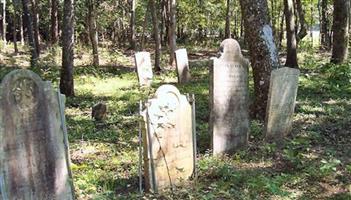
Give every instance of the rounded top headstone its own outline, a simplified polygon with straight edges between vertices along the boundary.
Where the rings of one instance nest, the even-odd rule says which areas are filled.
[[[234,39],[233,39],[229,38],[231,39],[226,39],[223,41],[222,42],[220,46],[220,59],[222,59],[226,61],[234,61],[238,59],[243,57],[239,43]]]
[[[158,96],[166,94],[168,93],[172,93],[176,96],[178,97],[180,96],[180,92],[179,91],[175,86],[167,84],[161,86],[157,89],[156,93],[156,97],[160,97]]]

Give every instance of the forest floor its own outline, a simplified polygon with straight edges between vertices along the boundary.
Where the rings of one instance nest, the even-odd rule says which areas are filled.
[[[208,103],[209,94],[208,63],[199,61],[191,63],[192,82],[186,85],[178,85],[175,70],[166,70],[155,78],[151,90],[151,94],[162,84],[168,83],[176,85],[182,93],[194,93],[196,97],[196,112],[198,147],[198,179],[179,187],[172,191],[165,191],[159,195],[145,194],[141,199],[351,199],[351,75],[350,64],[336,66],[327,64],[329,56],[311,48],[308,52],[299,52],[301,73],[292,133],[286,139],[283,144],[270,143],[264,142],[263,123],[252,120],[248,147],[230,156],[216,157],[211,156],[208,129],[209,110]],[[76,96],[72,98],[67,98],[66,111],[74,185],[77,199],[139,199],[138,186],[138,125],[139,119],[138,101],[146,98],[146,94],[139,90],[138,82],[134,67],[132,52],[121,52],[116,49],[101,49],[101,67],[88,66],[91,60],[87,49],[76,50],[75,88]],[[38,67],[33,69],[45,80],[51,80],[56,88],[59,80],[60,52],[52,49],[44,52]],[[15,67],[25,68],[28,64],[29,56],[23,52],[16,56],[10,51],[0,53],[0,79]],[[108,107],[108,115],[105,123],[96,123],[91,118],[91,107],[98,102],[105,102]],[[207,59],[215,54],[216,50],[204,51],[197,49],[190,49],[190,60]],[[250,91],[252,97],[252,81],[250,81]]]

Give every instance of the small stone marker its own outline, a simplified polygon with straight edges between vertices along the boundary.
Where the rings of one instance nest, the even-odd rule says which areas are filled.
[[[192,128],[192,111],[191,106],[185,96],[180,94],[177,88],[171,85],[163,85],[157,90],[154,98],[149,100],[147,109],[144,112],[145,129],[143,130],[144,160],[144,175],[147,189],[156,192],[161,189],[174,186],[182,181],[187,179],[192,175],[194,168],[193,164],[194,160]]]
[[[177,68],[178,83],[185,83],[189,82],[191,77],[190,74],[189,66],[188,57],[186,49],[180,49],[175,51],[176,64]]]
[[[139,52],[135,54],[135,63],[137,70],[138,78],[140,86],[147,86],[147,87],[151,86],[152,81],[153,77],[152,67],[151,62],[150,53],[148,52]]]
[[[291,129],[298,87],[299,70],[297,69],[285,67],[272,71],[270,82],[270,86],[268,98],[267,113],[265,128],[266,138],[269,139],[281,139],[289,133]]]
[[[8,74],[3,80],[0,86],[0,199],[5,200],[19,199],[24,200],[45,199],[74,199],[73,188],[68,161],[68,144],[64,120],[64,96],[52,90],[51,82],[43,82],[37,74],[27,70],[16,70]]]
[[[247,144],[249,129],[249,122],[248,105],[249,101],[248,96],[248,61],[242,56],[240,47],[237,41],[233,39],[226,39],[221,44],[220,50],[221,55],[219,59],[216,58],[212,61],[214,62],[213,67],[210,67],[210,106],[211,110],[210,117],[210,133],[212,134],[213,150],[213,155],[226,153],[230,153]]]

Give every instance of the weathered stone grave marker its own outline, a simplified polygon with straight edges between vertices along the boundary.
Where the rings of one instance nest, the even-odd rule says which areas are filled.
[[[291,129],[298,87],[299,70],[291,68],[285,67],[272,71],[268,99],[266,119],[265,127],[266,139],[281,139],[289,133]]]
[[[150,53],[148,52],[139,52],[135,54],[135,64],[137,69],[137,73],[140,86],[145,86],[149,87],[151,85],[153,77],[152,66],[151,62]]]
[[[156,92],[155,97],[147,102],[147,107],[143,114],[145,125],[143,132],[144,152],[144,174],[147,190],[157,191],[168,187],[172,187],[182,181],[187,179],[192,175],[194,168],[194,146],[192,131],[192,111],[191,106],[185,96],[180,94],[177,88],[171,85],[162,85]]]
[[[226,153],[230,153],[247,144],[249,129],[249,124],[248,105],[249,101],[248,96],[248,62],[242,55],[240,47],[237,41],[233,39],[226,39],[221,44],[220,50],[221,52],[221,58],[212,60],[214,63],[212,68],[210,68],[210,105],[211,109],[210,118],[210,132],[212,135],[213,151],[213,155]]]
[[[189,82],[191,77],[190,74],[189,66],[188,57],[186,49],[180,49],[175,51],[176,64],[177,68],[178,83],[185,83]]]
[[[51,82],[43,82],[37,74],[27,70],[17,70],[8,74],[3,80],[0,86],[0,198],[4,200],[21,199],[25,200],[42,199],[74,199],[72,182],[68,159],[68,144],[64,120],[64,96],[52,90]]]

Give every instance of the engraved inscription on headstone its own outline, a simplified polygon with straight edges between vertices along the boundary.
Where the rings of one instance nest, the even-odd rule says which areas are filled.
[[[145,128],[143,132],[144,150],[144,172],[146,184],[146,188],[149,190],[157,191],[164,188],[171,187],[190,177],[194,169],[193,164],[194,159],[193,155],[192,120],[191,114],[192,115],[191,107],[185,96],[180,94],[177,88],[171,85],[162,85],[156,92],[155,97],[147,102],[147,108],[144,113]]]
[[[53,90],[49,82],[43,82],[39,76],[28,70],[17,70],[8,74],[3,80],[0,86],[0,195],[1,199],[7,200],[16,199],[30,200],[35,199],[73,199],[73,191],[72,182],[68,165],[68,146],[64,132],[62,119],[59,107],[64,103],[58,101],[58,93]]]
[[[148,52],[139,52],[135,54],[135,63],[137,70],[138,78],[140,86],[145,86],[149,87],[151,85],[153,77],[152,66],[151,62],[150,53]]]
[[[177,69],[178,83],[184,83],[189,82],[191,77],[190,74],[189,66],[188,57],[186,49],[180,49],[176,51],[175,52],[176,63]]]
[[[291,129],[296,99],[298,87],[299,70],[291,68],[285,67],[272,71],[271,75],[270,86],[268,98],[267,113],[265,127],[266,139],[281,139],[289,133]]]
[[[247,144],[249,131],[248,98],[248,61],[242,56],[239,44],[235,39],[226,39],[221,44],[220,51],[221,55],[219,59],[214,59],[213,68],[210,68],[210,105],[211,109],[210,118],[210,133],[212,134],[213,154],[217,154],[230,153]]]

